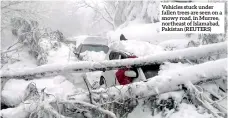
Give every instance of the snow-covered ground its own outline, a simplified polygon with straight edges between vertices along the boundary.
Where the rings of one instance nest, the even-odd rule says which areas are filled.
[[[65,99],[67,95],[69,95],[79,91],[84,91],[81,89],[86,89],[86,87],[80,73],[76,74],[73,79],[68,76],[71,76],[63,73],[63,75],[56,76],[52,77],[38,79],[26,81],[26,80],[11,79],[7,81],[2,90],[2,102],[10,106],[15,106],[22,102],[26,96],[25,91],[28,85],[32,83],[34,83],[38,89],[38,91],[46,87],[45,92],[46,92],[55,96],[60,99]],[[54,50],[50,49],[48,43],[43,43],[44,49],[49,50],[48,53],[47,60],[47,64],[66,64],[72,62],[78,61],[76,57],[74,55],[70,47],[65,44],[62,43],[60,47],[58,49]],[[29,69],[37,67],[36,61],[35,58],[30,55],[27,48],[23,48],[21,52],[20,50],[17,54],[12,54],[13,57],[19,61],[16,61],[16,62],[4,65],[1,69],[1,71],[12,71],[12,72],[21,70],[25,69]],[[79,82],[78,86],[74,86],[75,83],[75,85]]]
[[[32,84],[34,83],[38,90],[39,92],[40,90],[45,88],[45,92],[46,92],[53,95],[58,99],[64,99],[68,96],[67,95],[73,94],[75,91],[75,86],[67,80],[66,79],[65,77],[61,76],[54,76],[56,77],[52,77],[39,79],[29,81],[14,79],[10,79],[5,85],[2,92],[2,99],[4,102],[5,103],[10,106],[15,106],[24,101],[26,96],[26,94],[25,96],[27,86],[31,83]]]
[[[210,114],[209,114],[204,111],[204,113],[200,113],[200,110],[195,107],[195,106],[191,104],[183,103],[180,104],[178,109],[180,110],[178,111],[174,111],[176,112],[170,111],[170,115],[166,116],[165,116],[161,113],[155,114],[157,115],[152,116],[152,114],[151,110],[149,106],[144,104],[144,106],[142,102],[139,102],[139,104],[128,116],[128,118],[138,118],[143,116],[143,118],[162,118],[166,117],[173,118],[211,118],[214,116]],[[163,94],[160,95],[163,96]],[[172,94],[174,93],[169,93]]]

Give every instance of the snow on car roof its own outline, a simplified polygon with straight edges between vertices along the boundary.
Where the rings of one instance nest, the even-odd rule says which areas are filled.
[[[149,55],[151,54],[158,53],[162,51],[164,51],[163,47],[156,45],[152,44],[148,42],[136,40],[128,40],[126,41],[118,41],[110,43],[109,47],[113,50],[119,50],[117,51],[127,52],[132,54],[138,57],[143,56]]]
[[[104,38],[105,37],[93,36],[89,36],[91,37],[87,37],[82,43],[83,44],[95,44],[104,45],[108,45],[108,39]]]

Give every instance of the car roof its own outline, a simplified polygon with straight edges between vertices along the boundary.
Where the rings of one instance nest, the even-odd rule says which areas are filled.
[[[104,45],[108,46],[108,39],[104,37],[96,36],[90,36],[85,39],[84,40],[82,43],[82,44],[86,44],[99,45]]]

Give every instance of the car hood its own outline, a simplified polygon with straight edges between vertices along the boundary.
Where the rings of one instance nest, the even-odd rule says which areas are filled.
[[[106,55],[103,51],[99,52],[91,51],[86,51],[82,53],[80,53],[80,56],[81,60],[86,61],[103,61],[104,60]]]

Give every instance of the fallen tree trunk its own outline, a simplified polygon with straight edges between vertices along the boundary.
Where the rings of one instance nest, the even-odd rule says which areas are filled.
[[[180,85],[184,85],[185,83],[189,81],[195,84],[201,84],[199,83],[220,79],[227,79],[227,59],[219,59],[221,60],[212,61],[201,64],[188,67],[184,68],[181,69],[172,73],[169,73],[165,76],[158,76],[151,78],[146,82],[136,82],[128,85],[122,86],[116,86],[105,89],[101,88],[101,89],[91,91],[93,103],[100,104],[105,104],[110,102],[114,102],[120,100],[124,100],[134,98],[141,98],[153,95],[155,95],[167,92],[178,90],[180,89]],[[89,93],[84,93],[86,94],[81,94],[70,96],[69,95],[69,100],[76,100],[89,102],[90,100]]]
[[[67,100],[62,100],[60,99],[59,103],[65,103],[82,104],[89,107],[93,108],[105,114],[115,117],[115,115],[108,111],[101,108],[102,104],[117,102],[121,100],[140,98],[146,97],[163,93],[180,89],[178,86],[184,84],[189,81],[195,84],[198,84],[202,82],[220,79],[227,79],[227,57],[226,59],[222,59],[214,61],[207,62],[202,64],[186,67],[182,69],[175,72],[169,73],[165,76],[158,76],[151,78],[146,82],[136,82],[128,85],[111,87],[106,89],[100,89],[91,91],[92,93],[92,98],[94,105],[88,104],[90,100],[89,93],[83,93],[72,96]],[[52,114],[57,117],[66,117],[55,111],[51,106],[47,104],[48,101],[51,102],[55,97],[51,96],[49,99],[38,102],[31,101],[35,104],[30,104],[22,103],[18,107],[0,111],[0,116],[8,116],[14,117],[21,113],[20,117],[21,116],[27,116],[31,113],[35,112],[39,109],[34,110],[34,108],[39,108],[42,106],[42,110],[48,110],[50,114]],[[44,96],[44,92],[43,95],[41,94],[40,100],[42,100]],[[14,110],[14,114],[10,113]],[[31,95],[33,94],[28,94]]]
[[[194,60],[214,55],[223,53],[227,53],[227,46],[226,42],[221,42],[223,43],[220,43],[208,45],[197,47],[188,48],[180,50],[172,51],[168,51],[161,53],[139,58],[132,59],[114,60],[110,61],[94,62],[84,61],[66,64],[58,65],[57,64],[53,65],[45,65],[37,67],[33,69],[28,69],[17,71],[7,71],[1,72],[1,77],[2,79],[6,78],[8,79],[12,78],[23,79],[31,79],[38,78],[46,76],[51,76],[61,74],[61,72],[85,72],[98,71],[111,70],[119,68],[124,68],[128,66],[131,66],[140,67],[144,65],[160,64],[166,61],[173,61],[190,60]]]

